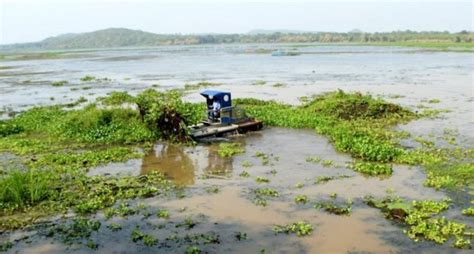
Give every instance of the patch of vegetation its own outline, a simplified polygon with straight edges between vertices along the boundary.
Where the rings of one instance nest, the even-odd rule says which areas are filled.
[[[79,79],[83,82],[88,82],[96,80],[96,77],[88,75],[85,76]]]
[[[133,232],[132,230],[131,238],[133,242],[144,242],[142,243],[146,246],[153,246],[157,244],[158,242],[159,241],[152,236],[148,234],[146,234],[142,232],[137,229],[136,228]]]
[[[160,218],[168,219],[170,216],[170,214],[168,210],[158,210],[157,213],[157,217]]]
[[[122,225],[121,225],[117,223],[111,222],[113,223],[109,223],[107,226],[107,228],[111,230],[112,232],[116,232],[122,230]]]
[[[57,178],[50,172],[43,170],[38,170],[33,169],[26,171],[14,170],[9,172],[6,176],[0,179],[0,185],[2,188],[0,191],[0,209],[6,209],[10,210],[23,209],[27,207],[33,206],[44,200],[45,200],[58,194],[50,187]]]
[[[231,156],[238,154],[246,152],[240,143],[220,143],[218,152],[219,156],[224,157],[222,158],[229,157],[233,157]]]
[[[348,175],[337,175],[335,176],[320,176],[316,177],[315,181],[313,182],[316,184],[320,184],[325,183],[329,181],[340,179],[352,177]]]
[[[64,81],[56,81],[51,83],[51,86],[56,87],[61,87],[69,83],[67,82],[69,81],[62,80]]]
[[[273,87],[278,88],[282,87],[286,87],[286,84],[282,83],[276,83],[272,85]]]
[[[260,176],[259,176],[254,180],[258,183],[269,183],[270,181],[268,178]]]
[[[467,225],[446,219],[445,217],[435,217],[450,207],[450,200],[435,201],[431,200],[427,200],[407,202],[399,197],[393,197],[389,196],[381,200],[374,199],[373,197],[366,197],[365,202],[370,206],[380,209],[385,215],[389,219],[397,221],[408,229],[404,231],[409,238],[416,242],[423,240],[432,241],[439,244],[443,244],[452,239],[452,246],[456,248],[470,248],[471,246],[468,236],[469,228]]]
[[[258,102],[236,99],[236,103],[245,107],[249,114],[261,119],[268,125],[296,128],[315,128],[319,133],[327,135],[334,144],[337,150],[350,153],[354,157],[369,161],[387,162],[396,160],[404,151],[392,138],[394,132],[386,129],[394,124],[411,120],[417,118],[415,114],[401,107],[370,96],[357,93],[351,94],[339,91],[316,96],[313,100],[299,107],[295,107],[271,101]]]
[[[192,84],[186,83],[184,86],[184,90],[196,90],[212,86],[218,86],[221,84],[215,83],[204,81],[203,81],[196,84]]]
[[[374,176],[375,175],[391,175],[393,171],[391,165],[387,164],[378,163],[370,162],[355,162],[352,167],[354,171],[356,171],[362,173],[366,175]]]
[[[474,216],[474,206],[472,206],[468,208],[462,210],[462,214],[466,216]]]
[[[243,171],[238,175],[241,177],[249,177],[250,175],[247,171]]]
[[[318,209],[322,209],[327,212],[332,214],[339,215],[348,215],[351,213],[352,209],[352,201],[347,201],[343,204],[337,204],[336,201],[332,200],[330,201],[321,201],[317,202],[314,204],[314,208]],[[331,199],[335,199],[337,197],[337,193],[336,196],[332,195]]]
[[[214,194],[219,192],[220,191],[219,186],[208,186],[210,187],[206,187],[205,189],[207,193],[214,193]]]
[[[13,247],[13,243],[9,241],[5,241],[7,242],[2,242],[0,245],[0,252],[5,252],[12,248]]]
[[[295,203],[300,204],[306,204],[309,200],[307,196],[305,195],[296,195],[294,199]]]
[[[78,213],[83,214],[95,213],[97,211],[108,207],[112,207],[118,200],[126,200],[136,198],[145,198],[167,193],[174,188],[170,181],[164,179],[163,175],[156,173],[151,173],[145,176],[114,178],[110,177],[106,178],[101,176],[89,177],[73,172],[74,178],[68,178],[64,177],[59,181],[59,175],[47,183],[45,187],[49,194],[42,199],[33,204],[29,203],[29,198],[25,205],[20,206],[16,200],[0,203],[0,229],[10,230],[23,227],[36,221],[37,219],[50,214],[65,212],[71,208]]]
[[[250,162],[246,160],[242,162],[241,165],[243,167],[248,168],[254,165]]]
[[[82,242],[82,240],[91,238],[92,233],[96,232],[100,229],[101,225],[100,221],[92,220],[85,218],[74,218],[71,223],[66,223],[55,227],[50,230],[48,236],[57,235],[64,244],[70,245]]]
[[[254,199],[253,199],[255,204],[259,206],[267,206],[268,203],[267,198],[270,198],[279,197],[280,193],[276,190],[271,188],[257,188],[259,189],[255,189],[253,192],[255,195]]]
[[[254,156],[261,159],[262,166],[263,165],[268,165],[270,161],[268,155],[260,151],[257,151]]]
[[[116,208],[110,208],[105,211],[105,217],[107,218],[111,218],[117,215],[125,218],[125,217],[136,214],[139,212],[137,208],[130,207],[128,203],[120,203],[120,205]],[[88,207],[86,202],[86,207],[85,211],[82,211],[81,207],[79,205],[78,210],[83,212],[87,212],[87,209]]]
[[[283,233],[287,234],[296,233],[296,235],[300,237],[303,236],[311,235],[313,229],[312,225],[304,221],[299,221],[294,223],[285,225],[278,225],[274,226],[273,231],[276,233],[274,234]]]
[[[277,197],[279,196],[279,192],[277,190],[270,188],[258,188],[260,189],[255,189],[254,192],[256,195],[262,197],[262,196],[273,197]]]
[[[266,81],[262,80],[258,80],[254,82],[253,81],[252,85],[257,85],[257,86],[261,85],[265,85],[266,83]]]

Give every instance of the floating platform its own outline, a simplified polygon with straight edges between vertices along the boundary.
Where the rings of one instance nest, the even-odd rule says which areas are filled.
[[[250,131],[257,131],[263,129],[263,122],[254,119],[250,119],[250,120],[243,122],[231,124],[224,125],[218,122],[212,123],[204,122],[190,127],[191,135],[192,139],[197,139],[214,136],[219,137],[229,134],[233,133],[238,134],[246,133]]]

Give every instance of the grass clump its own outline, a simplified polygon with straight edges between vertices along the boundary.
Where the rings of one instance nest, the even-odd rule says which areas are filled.
[[[229,157],[233,157],[231,156],[238,154],[246,152],[240,143],[220,143],[218,152],[219,156],[224,157],[222,158]]]
[[[51,172],[40,170],[31,169],[26,171],[14,170],[10,172],[4,177],[0,179],[0,185],[2,188],[0,191],[0,210],[12,210],[34,206],[40,202],[56,195],[58,193],[50,186],[54,186],[57,179]]]
[[[273,231],[276,233],[274,234],[283,233],[287,234],[296,233],[296,235],[300,237],[303,236],[311,235],[313,229],[312,225],[304,221],[299,221],[294,223],[285,225],[278,225],[274,226]]]

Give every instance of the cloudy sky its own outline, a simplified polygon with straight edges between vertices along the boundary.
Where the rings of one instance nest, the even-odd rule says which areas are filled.
[[[254,29],[285,29],[311,31],[332,31],[343,32],[358,29],[368,32],[402,30],[432,30],[457,32],[463,30],[473,30],[473,6],[472,1],[413,0],[409,1],[391,0],[347,0],[343,1],[313,0],[278,0],[274,1],[266,0],[255,1],[247,0],[154,0],[81,0],[0,0],[0,44],[36,41],[52,36],[67,33],[87,32],[112,27],[122,27],[158,33],[244,33]]]

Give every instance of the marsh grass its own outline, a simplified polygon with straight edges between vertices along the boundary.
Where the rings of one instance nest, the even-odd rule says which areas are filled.
[[[40,170],[31,169],[26,171],[14,170],[8,173],[5,177],[0,179],[0,186],[2,186],[0,193],[0,209],[8,209],[14,207],[22,208],[35,205],[42,201],[47,199],[55,194],[55,192],[52,187],[54,187],[54,177],[51,172]]]

